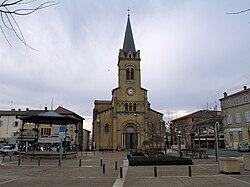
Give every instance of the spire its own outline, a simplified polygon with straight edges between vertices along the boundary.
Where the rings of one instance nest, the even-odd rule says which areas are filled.
[[[127,52],[130,51],[133,53],[136,52],[134,41],[133,37],[132,30],[130,22],[130,16],[128,13],[128,17],[127,24],[125,34],[123,46],[123,50],[125,53],[129,53]]]

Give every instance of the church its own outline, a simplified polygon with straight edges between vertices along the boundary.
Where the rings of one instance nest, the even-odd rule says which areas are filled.
[[[118,87],[112,90],[112,100],[94,100],[93,119],[92,125],[93,127],[92,142],[94,150],[131,150],[138,151],[152,148],[163,149],[164,147],[165,123],[163,120],[163,114],[152,109],[148,100],[147,93],[147,89],[141,87],[140,50],[136,50],[134,42],[130,19],[130,15],[128,15],[127,23],[125,33],[123,48],[119,50],[118,61]]]

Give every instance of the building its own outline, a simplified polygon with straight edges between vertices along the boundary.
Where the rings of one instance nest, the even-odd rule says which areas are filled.
[[[214,127],[216,122],[222,123],[221,118],[221,112],[219,111],[205,110],[200,110],[185,116],[172,120],[170,124],[170,130],[172,135],[172,139],[173,147],[177,147],[179,145],[179,141],[181,141],[182,148],[183,147],[187,149],[206,148],[213,148],[215,139],[214,132]],[[222,147],[224,146],[223,129],[222,125],[221,127],[220,125],[219,136],[219,146]]]
[[[163,138],[165,134],[165,124],[163,120],[163,114],[152,109],[148,100],[146,89],[141,87],[140,51],[135,48],[129,14],[128,17],[123,46],[123,49],[120,49],[118,57],[118,87],[112,90],[112,100],[95,100],[95,106],[93,110],[93,148],[97,150],[140,150],[150,148],[163,148]]]
[[[8,111],[0,111],[0,143],[3,144],[9,143],[14,144],[16,143],[17,136],[18,136],[20,125],[21,127],[21,120],[17,118],[24,113],[26,112],[24,111],[12,109]]]
[[[65,116],[70,116],[80,120],[80,121],[76,126],[72,126],[70,127],[71,133],[71,141],[80,151],[85,150],[85,144],[89,142],[84,142],[89,139],[86,139],[85,141],[84,136],[83,121],[85,120],[84,118],[74,112],[71,111],[63,107],[60,106],[54,111]],[[89,134],[88,135],[89,137]]]
[[[87,151],[90,150],[90,145],[91,147],[90,141],[90,137],[91,131],[84,129],[83,130],[83,144],[82,149],[83,151]]]
[[[66,124],[67,128],[66,137],[65,141],[67,141],[69,145],[73,145],[77,147],[82,151],[83,143],[83,122],[84,118],[73,112],[60,106],[54,111],[49,111],[46,106],[43,110],[29,110],[28,108],[24,111],[20,110],[22,109],[17,110],[13,109],[9,111],[0,111],[0,139],[2,144],[11,143],[21,143],[26,146],[26,151],[28,151],[28,147],[32,147],[36,144],[42,146],[46,149],[48,146],[60,144],[62,141],[59,136],[60,125],[49,124],[29,123],[23,124],[23,120],[20,120],[24,117],[39,116],[49,112],[54,115],[60,115],[65,117],[70,116],[79,120],[79,122],[77,125],[71,124]]]
[[[243,90],[229,95],[225,92],[224,97],[220,99],[221,107],[223,116],[225,140],[226,148],[231,149],[236,149],[238,148],[238,144],[242,142],[249,144],[250,144],[250,89],[245,86],[244,85]]]

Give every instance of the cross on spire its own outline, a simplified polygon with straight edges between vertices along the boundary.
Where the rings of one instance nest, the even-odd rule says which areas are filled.
[[[128,16],[130,16],[129,11],[130,13],[130,9],[128,8],[127,12],[128,10]]]
[[[130,17],[129,13],[130,9],[128,9],[128,16],[126,29],[125,34],[123,46],[123,51],[127,54],[130,50],[133,53],[137,52],[136,51],[133,37],[132,30],[130,22]]]

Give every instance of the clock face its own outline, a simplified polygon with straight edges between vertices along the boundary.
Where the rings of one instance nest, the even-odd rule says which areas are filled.
[[[128,96],[129,95],[133,95],[135,92],[133,88],[128,88],[127,91]]]

